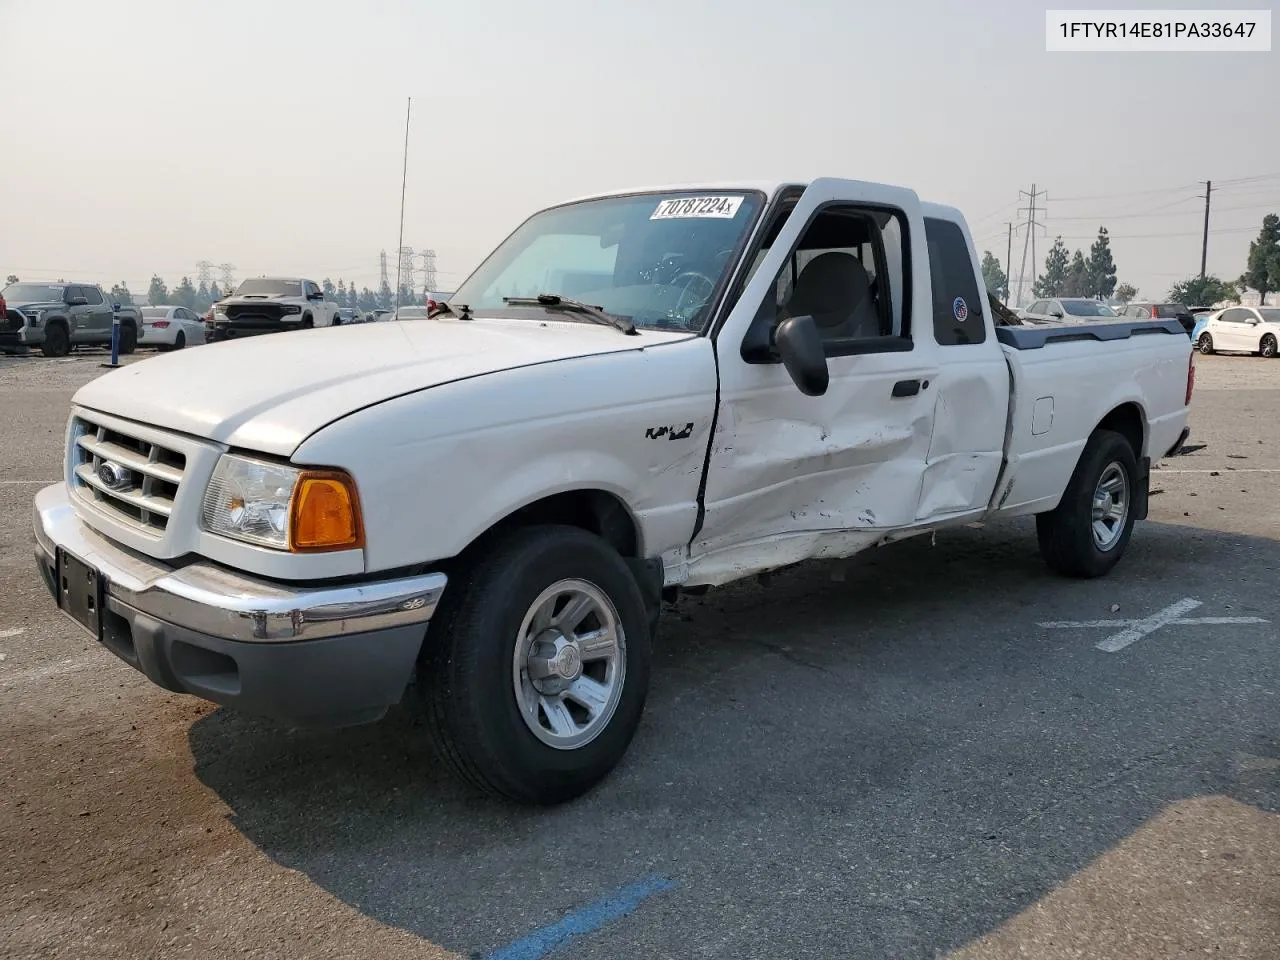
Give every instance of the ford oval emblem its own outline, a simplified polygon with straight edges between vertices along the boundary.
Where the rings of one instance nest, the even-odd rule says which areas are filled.
[[[105,461],[97,468],[97,477],[105,487],[111,490],[119,490],[131,485],[131,476],[128,470],[119,464],[112,461]]]

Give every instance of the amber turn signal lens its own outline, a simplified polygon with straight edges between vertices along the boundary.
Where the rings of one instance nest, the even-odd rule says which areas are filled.
[[[294,491],[289,529],[290,549],[294,551],[317,551],[361,548],[364,540],[358,499],[353,482],[349,476],[337,472],[305,471],[299,477]]]

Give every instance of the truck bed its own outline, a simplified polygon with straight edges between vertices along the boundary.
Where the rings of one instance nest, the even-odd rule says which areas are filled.
[[[1106,321],[1099,323],[1068,323],[1045,325],[996,326],[995,330],[997,338],[1003,345],[1019,350],[1040,349],[1051,343],[1062,343],[1076,341],[1112,341],[1129,339],[1135,336],[1170,334],[1186,337],[1187,332],[1178,321],[1170,319],[1164,320],[1149,320],[1121,321]]]

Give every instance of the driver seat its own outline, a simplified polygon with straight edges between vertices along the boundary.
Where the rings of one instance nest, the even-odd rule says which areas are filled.
[[[870,278],[858,258],[843,252],[831,251],[819,255],[807,264],[798,276],[785,312],[786,316],[812,315],[824,339],[836,339],[881,336],[880,318],[870,291]]]

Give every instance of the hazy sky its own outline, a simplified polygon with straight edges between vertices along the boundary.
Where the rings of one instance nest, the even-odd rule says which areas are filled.
[[[526,215],[542,205],[595,190],[693,180],[843,176],[901,184],[965,210],[980,245],[1006,258],[1006,220],[1017,219],[1019,189],[1049,191],[1040,261],[1055,233],[1086,248],[1100,223],[1112,231],[1120,278],[1152,296],[1199,269],[1203,179],[1215,180],[1209,271],[1236,278],[1264,213],[1280,210],[1280,54],[1046,54],[1043,4],[988,0],[981,6],[949,0],[864,4],[845,0],[659,0],[614,4],[577,0],[459,0],[455,3],[313,0],[0,0],[0,271],[32,279],[124,280],[139,294],[156,271],[172,286],[200,260],[235,263],[237,276],[283,273],[377,285],[379,250],[396,248],[406,97],[413,97],[404,243],[437,251],[441,288],[450,289]],[[1022,249],[1022,234],[1014,242],[1015,276]]]

